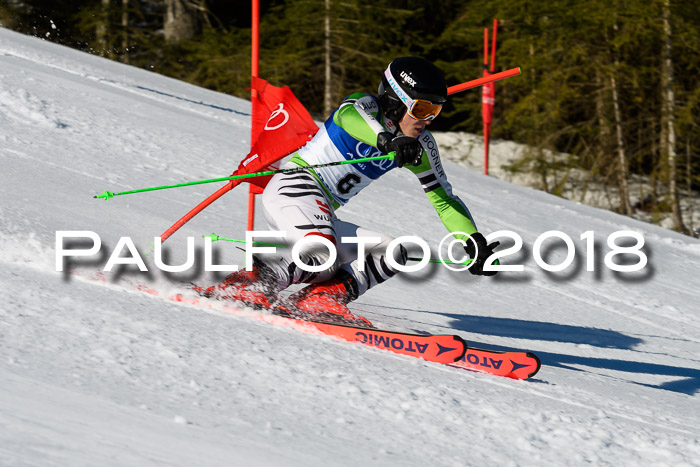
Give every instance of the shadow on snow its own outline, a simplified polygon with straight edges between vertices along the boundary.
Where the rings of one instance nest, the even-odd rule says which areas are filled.
[[[644,341],[636,337],[631,337],[616,331],[603,329],[515,319],[471,316],[452,314],[444,314],[455,321],[451,324],[455,330],[494,336],[522,339],[530,339],[579,344],[611,349],[633,350]],[[674,376],[680,378],[656,385],[631,381],[636,384],[691,395],[700,392],[700,370],[698,369],[620,359],[589,357],[550,352],[539,351],[535,352],[541,360],[543,367],[558,367],[578,371],[586,371],[579,366],[639,374]],[[513,350],[512,348],[469,342],[475,347],[498,351]]]
[[[510,338],[569,343],[609,349],[633,350],[645,341],[639,338],[628,336],[617,331],[595,328],[507,318],[501,318],[438,313],[453,320],[451,327],[454,331],[458,331]],[[532,349],[518,349],[534,351],[541,360],[543,367],[558,367],[576,371],[587,372],[582,366],[598,369],[605,369],[635,374],[644,374],[677,377],[677,379],[656,385],[631,381],[635,384],[691,395],[700,392],[700,369],[690,368],[620,359],[590,357],[543,351]],[[469,345],[487,350],[502,351],[512,351],[517,349],[497,345],[485,344],[467,339]],[[410,310],[423,313],[434,313],[427,310]],[[384,306],[381,308],[394,308]]]

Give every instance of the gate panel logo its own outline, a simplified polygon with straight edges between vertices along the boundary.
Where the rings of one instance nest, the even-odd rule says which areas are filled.
[[[279,103],[277,109],[272,112],[263,130],[275,130],[280,128],[286,124],[289,120],[289,116],[288,112],[284,108],[283,103]],[[275,126],[271,126],[271,122],[280,115],[283,115],[283,119],[281,123],[276,124]]]

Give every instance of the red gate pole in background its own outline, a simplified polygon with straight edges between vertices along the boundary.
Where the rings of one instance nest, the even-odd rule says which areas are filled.
[[[251,84],[253,79],[259,77],[259,0],[252,0],[252,29]],[[261,193],[263,189],[252,183],[249,186],[248,211],[247,228],[248,232],[254,230],[255,212],[255,195]],[[251,123],[257,115],[257,91],[251,86]],[[251,150],[255,142],[255,126],[251,124]]]
[[[489,160],[490,131],[492,122],[493,110],[495,99],[495,84],[493,82],[482,85],[482,114],[484,141],[484,174],[488,176]],[[489,35],[488,28],[484,28],[484,52],[483,75],[485,77],[495,72],[496,38],[497,40],[497,19],[494,19],[490,59],[490,68],[489,65],[489,53],[488,48],[489,44],[488,35]]]

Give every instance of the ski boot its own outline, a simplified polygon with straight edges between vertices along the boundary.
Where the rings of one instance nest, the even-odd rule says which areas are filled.
[[[262,308],[271,308],[271,302],[276,300],[276,280],[271,270],[263,263],[254,258],[252,270],[240,270],[230,274],[219,284],[204,288],[196,286],[193,289],[205,297],[236,301],[257,309]]]
[[[288,302],[292,308],[310,316],[314,318],[335,322],[339,321],[343,324],[350,324],[365,327],[372,327],[372,323],[363,317],[353,315],[346,305],[358,297],[357,285],[355,279],[347,273],[341,276],[318,284],[312,284],[293,294],[289,297]]]

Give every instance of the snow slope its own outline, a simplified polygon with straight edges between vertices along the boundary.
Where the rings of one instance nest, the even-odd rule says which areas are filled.
[[[445,163],[452,185],[470,208],[482,231],[514,230],[524,239],[524,249],[503,262],[525,264],[525,270],[482,279],[438,267],[393,280],[361,297],[351,308],[380,326],[404,331],[455,333],[482,347],[535,351],[544,367],[533,380],[517,381],[446,367],[222,313],[168,302],[120,287],[119,276],[102,285],[55,272],[55,236],[57,230],[91,230],[101,235],[106,255],[121,236],[130,236],[146,251],[153,238],[219,186],[207,185],[96,200],[94,194],[228,175],[247,152],[251,106],[246,102],[0,28],[0,383],[0,465],[583,465],[700,465],[700,267],[700,241],[650,225],[497,180]],[[393,171],[338,212],[341,217],[394,236],[418,235],[435,247],[446,232],[409,171]],[[210,207],[167,242],[173,263],[184,260],[185,237],[211,233],[242,238],[246,220],[246,189],[237,189]],[[649,264],[639,273],[612,273],[603,262],[608,234],[627,229],[643,234]],[[549,229],[566,232],[577,246],[574,264],[560,273],[544,272],[532,259],[535,240]],[[156,270],[148,277],[131,270],[124,275],[164,290],[171,286]],[[587,271],[586,246],[580,235],[588,230],[596,233],[594,272]],[[566,256],[561,242],[545,243],[545,257],[554,265]],[[230,244],[217,245],[223,261],[242,264],[242,254]],[[103,267],[106,256],[81,268],[93,272]],[[198,281],[213,281],[212,276],[196,275]]]

